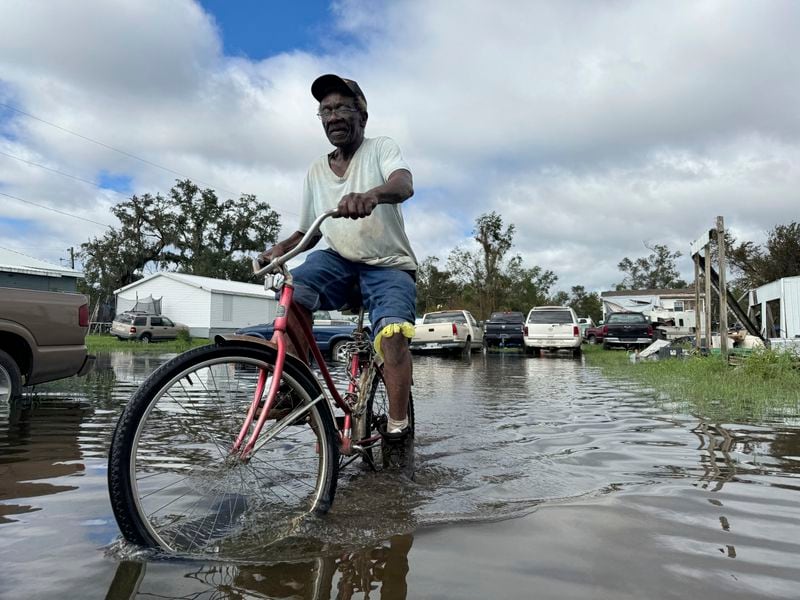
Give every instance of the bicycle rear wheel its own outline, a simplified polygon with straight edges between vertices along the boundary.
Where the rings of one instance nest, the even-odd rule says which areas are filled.
[[[376,435],[381,429],[385,429],[389,415],[389,402],[385,382],[382,365],[374,365],[375,372],[370,390],[364,415],[364,425],[356,430],[366,438]],[[368,455],[367,462],[371,462],[375,465],[381,462],[381,448],[382,440],[379,439],[367,449]],[[414,417],[413,395],[410,391],[407,411],[409,424],[413,433],[415,424]]]
[[[124,537],[131,542],[181,554],[234,554],[238,544],[247,540],[261,544],[284,537],[302,514],[327,512],[335,495],[338,470],[338,448],[333,418],[324,398],[314,405],[321,392],[310,375],[286,361],[280,394],[295,406],[302,405],[308,409],[293,418],[284,410],[282,420],[268,420],[259,439],[276,434],[246,460],[229,454],[254,395],[260,369],[265,371],[270,383],[274,370],[275,350],[238,346],[207,346],[186,352],[157,369],[133,396],[119,419],[113,436],[109,459],[109,488],[113,511]]]

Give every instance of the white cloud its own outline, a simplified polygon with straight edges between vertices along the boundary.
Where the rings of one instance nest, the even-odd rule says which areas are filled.
[[[389,134],[398,140],[414,170],[417,194],[406,206],[407,225],[419,258],[434,253],[444,260],[449,249],[466,240],[477,215],[494,210],[517,226],[516,248],[529,262],[557,272],[561,289],[577,284],[599,290],[622,278],[615,265],[623,258],[647,254],[642,242],[664,243],[681,252],[720,213],[739,236],[759,242],[773,225],[797,220],[800,146],[800,40],[800,4],[789,2],[588,3],[584,2],[335,2],[335,27],[357,40],[354,45],[319,54],[289,52],[258,61],[223,56],[215,21],[192,2],[5,2],[0,11],[0,101],[218,188],[222,197],[241,191],[255,193],[283,213],[286,230],[295,226],[302,176],[311,160],[329,148],[316,119],[308,85],[319,72],[340,72],[358,79],[370,102],[369,135]],[[101,170],[132,176],[134,192],[167,191],[176,176],[35,120],[0,109],[0,127],[15,137],[0,142],[0,150],[94,181]],[[115,195],[0,155],[0,190],[105,222]],[[100,228],[5,199],[0,202],[0,217],[35,219],[40,238],[63,248],[80,243]],[[9,231],[0,228],[0,245]]]

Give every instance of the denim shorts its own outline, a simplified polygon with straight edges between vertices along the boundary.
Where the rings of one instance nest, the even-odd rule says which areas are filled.
[[[292,270],[295,288],[294,301],[312,311],[319,310],[340,310],[348,304],[355,286],[360,287],[361,299],[364,309],[369,313],[373,334],[378,334],[385,326],[396,323],[407,323],[414,324],[416,311],[416,283],[412,273],[389,267],[380,267],[349,261],[330,249],[313,251],[303,264]]]

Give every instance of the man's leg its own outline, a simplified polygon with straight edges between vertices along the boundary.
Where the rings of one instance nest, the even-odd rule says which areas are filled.
[[[412,378],[412,362],[407,339],[402,333],[398,332],[390,336],[381,338],[381,347],[384,357],[384,377],[389,399],[389,417],[396,421],[404,421],[407,417],[407,410]]]
[[[389,420],[385,431],[381,431],[383,438],[382,450],[384,467],[400,470],[413,480],[414,474],[414,430],[408,420],[408,404],[412,379],[412,363],[408,343],[414,332],[416,285],[412,276],[408,273],[397,269],[373,267],[363,267],[361,274],[361,292],[375,330],[375,348],[384,358],[384,376],[389,402]]]
[[[349,288],[357,275],[353,265],[329,249],[311,253],[303,264],[292,270],[295,285],[293,306],[288,315],[287,331],[288,335],[288,350],[305,362],[308,362],[309,344],[302,332],[302,322],[311,328],[313,311],[318,309],[329,310],[341,308],[346,301]]]

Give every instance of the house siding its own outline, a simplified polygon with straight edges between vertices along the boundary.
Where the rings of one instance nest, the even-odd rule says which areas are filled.
[[[262,298],[215,292],[211,296],[211,305],[210,334],[227,333],[239,328],[262,323],[268,323],[273,321],[275,317],[277,302],[273,299],[266,297]]]
[[[210,303],[211,294],[207,291],[163,276],[158,276],[144,281],[127,289],[118,295],[124,298],[134,299],[137,295],[141,298],[151,296],[162,299],[162,314],[176,322],[188,325],[192,337],[208,337],[209,333]]]
[[[245,326],[274,321],[277,304],[275,300],[267,296],[266,290],[263,297],[247,295],[233,291],[210,291],[179,279],[174,275],[159,274],[131,285],[117,293],[117,297],[128,299],[143,298],[151,295],[155,298],[161,298],[162,313],[170,319],[188,326],[193,337],[202,337],[211,338],[218,333],[228,333]],[[216,281],[205,278],[199,278],[202,284],[210,287]],[[259,286],[253,285],[254,291],[259,293]],[[219,282],[223,286],[231,282]]]
[[[800,278],[786,278],[783,280],[784,290],[782,309],[783,314],[782,317],[783,328],[785,332],[784,337],[792,338],[800,335]]]
[[[73,293],[77,292],[77,279],[73,277],[51,277],[21,273],[0,271],[0,287],[35,290],[42,291],[52,291]]]

